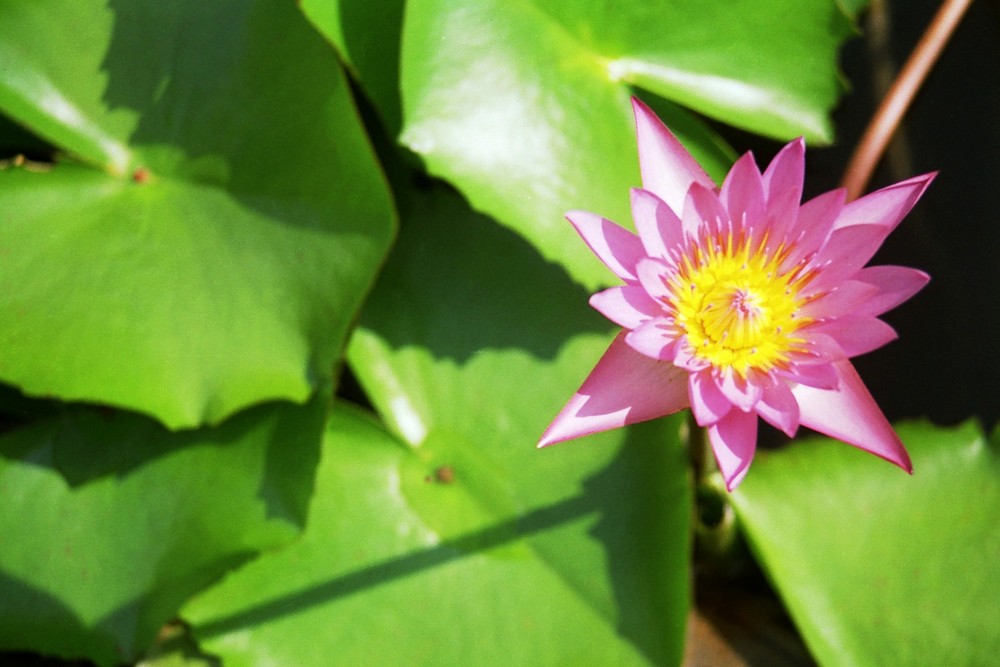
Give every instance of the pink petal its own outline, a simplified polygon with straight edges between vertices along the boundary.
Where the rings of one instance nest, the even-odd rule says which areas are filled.
[[[861,269],[856,275],[856,279],[875,286],[878,291],[877,295],[866,300],[858,309],[858,314],[863,314],[877,316],[889,311],[910,298],[926,285],[930,278],[926,273],[913,268],[894,266],[874,266]]]
[[[688,388],[691,407],[693,415],[698,425],[704,427],[715,423],[727,415],[734,406],[720,391],[709,369],[690,375]]]
[[[627,333],[625,339],[627,344],[634,350],[649,358],[661,361],[671,361],[675,354],[675,347],[679,333],[673,323],[660,318],[648,320],[635,329]]]
[[[850,313],[855,313],[864,308],[878,294],[878,288],[870,283],[853,280],[843,282],[804,306],[799,311],[801,315],[815,319],[835,317]]]
[[[805,162],[804,158],[805,148],[804,140],[800,138],[786,145],[775,157],[765,171],[762,177],[766,200],[766,218],[772,226],[771,233],[773,238],[780,240],[784,238],[787,230],[795,222],[802,196]]]
[[[740,410],[733,410],[725,417],[708,428],[709,437],[718,465],[726,484],[727,490],[732,491],[742,480],[748,470],[755,451],[757,431],[757,415],[752,412],[744,412]]]
[[[698,163],[659,119],[643,102],[633,97],[632,101],[635,118],[639,158],[643,188],[654,193],[676,212],[681,211],[689,188],[695,183],[714,190],[715,185]]]
[[[864,385],[850,361],[843,360],[833,365],[840,379],[838,388],[833,390],[823,390],[801,385],[791,388],[800,406],[801,424],[826,435],[853,445],[894,463],[908,472],[912,472],[912,464],[902,443]]]
[[[668,362],[657,362],[633,350],[624,342],[624,332],[617,336],[580,388],[542,435],[539,447],[598,432],[671,414],[688,406],[687,373]]]
[[[892,231],[915,204],[936,176],[935,172],[912,178],[876,191],[849,203],[842,211],[835,224],[835,230],[855,225],[872,224],[886,228],[886,234]]]
[[[650,297],[640,285],[626,285],[610,288],[592,295],[589,301],[590,305],[614,323],[627,329],[633,329],[637,327],[643,322],[663,314],[663,309],[661,305]]]
[[[823,268],[820,274],[810,286],[818,290],[830,289],[847,279],[853,279],[857,273],[872,257],[878,249],[888,233],[886,229],[877,225],[857,225],[836,230],[831,235],[826,244],[814,260],[812,265]]]
[[[613,222],[593,213],[582,211],[570,211],[566,216],[593,252],[609,269],[626,282],[636,281],[635,265],[645,254],[642,244],[636,235]]]
[[[713,190],[707,189],[696,184],[690,188],[683,207],[682,221],[685,234],[696,239],[703,238],[705,232],[724,235],[730,231],[730,223],[728,213]]]
[[[631,206],[634,223],[646,252],[649,256],[661,258],[672,262],[669,250],[681,246],[684,241],[681,221],[673,211],[653,193],[640,189],[631,189]]]
[[[795,436],[799,423],[799,409],[797,401],[786,383],[779,381],[765,388],[760,401],[755,406],[756,413],[771,425],[781,430],[790,437]]]
[[[679,340],[675,348],[674,364],[691,372],[699,372],[711,366],[707,361],[697,355],[695,350],[685,336]]]
[[[726,208],[736,231],[761,225],[764,220],[764,188],[761,175],[754,161],[752,153],[749,152],[736,161],[726,177],[718,197]]]
[[[825,363],[805,364],[793,364],[792,368],[786,371],[775,371],[778,376],[792,383],[825,390],[833,390],[838,386],[839,377],[829,361]]]
[[[818,322],[800,331],[801,337],[804,341],[804,347],[798,347],[790,352],[790,359],[797,365],[827,364],[832,361],[846,358],[845,354],[837,342],[830,336],[817,330]]]
[[[666,300],[672,295],[667,283],[667,278],[673,271],[661,260],[647,257],[640,260],[636,266],[636,274],[639,282],[652,299]]]
[[[758,384],[748,379],[744,379],[731,369],[727,369],[717,381],[719,388],[728,400],[743,411],[749,411],[760,400],[762,389]]]
[[[789,270],[803,259],[811,256],[817,252],[828,239],[837,216],[841,210],[846,197],[846,190],[838,189],[827,192],[812,199],[801,206],[795,223],[782,239],[790,249],[789,255],[783,262],[781,268],[783,272]]]
[[[865,354],[881,347],[894,340],[898,337],[894,329],[883,321],[871,316],[844,316],[817,325],[814,331],[828,335],[834,339],[848,358]]]

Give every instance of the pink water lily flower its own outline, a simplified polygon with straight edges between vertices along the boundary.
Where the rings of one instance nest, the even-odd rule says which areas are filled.
[[[758,416],[792,437],[801,424],[884,458],[909,472],[913,468],[905,448],[848,360],[880,347],[897,337],[893,329],[877,317],[919,292],[929,279],[925,272],[898,266],[864,266],[921,195],[936,174],[912,178],[847,203],[844,190],[834,190],[801,204],[805,143],[800,139],[785,146],[761,175],[749,152],[735,163],[719,189],[658,118],[641,101],[633,100],[643,189],[631,191],[631,208],[637,235],[594,213],[575,211],[566,216],[599,259],[625,283],[592,295],[591,305],[623,329],[574,396],[541,437],[541,446],[662,416],[690,407],[696,423],[705,428],[727,488],[731,490],[744,478],[756,448]]]

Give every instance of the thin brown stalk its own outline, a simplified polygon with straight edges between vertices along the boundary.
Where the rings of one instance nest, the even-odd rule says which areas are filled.
[[[971,0],[945,0],[876,111],[850,161],[840,184],[848,190],[848,200],[855,199],[865,191],[874,171],[902,118],[971,2]]]

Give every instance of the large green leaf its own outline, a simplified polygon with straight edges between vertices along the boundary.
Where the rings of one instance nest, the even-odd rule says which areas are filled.
[[[653,661],[672,661],[679,656],[687,604],[689,496],[685,458],[678,444],[676,420],[630,436],[620,431],[537,452],[534,446],[541,433],[609,344],[612,327],[586,305],[586,295],[560,267],[544,262],[533,248],[515,234],[470,211],[457,197],[439,187],[400,195],[405,222],[398,245],[363,313],[348,359],[384,419],[429,467],[449,466],[477,504],[500,521],[511,521],[579,496],[580,487],[607,515],[589,534],[580,523],[528,539],[547,576],[563,580]],[[542,594],[536,604],[548,608],[549,632],[566,634],[567,642],[551,649],[568,658],[576,650],[562,612],[580,603],[569,596],[547,601]],[[461,527],[463,510],[424,503],[421,510],[433,525],[452,530]],[[539,652],[534,662],[552,662]],[[482,529],[482,520],[467,527]]]
[[[321,393],[307,405],[267,404],[239,414],[218,427],[173,433],[145,417],[120,412],[76,409],[0,437],[0,536],[0,648],[31,650],[68,657],[85,657],[107,666],[131,660],[151,644],[157,632],[187,598],[238,565],[297,536],[304,524],[318,458],[326,401]]]
[[[811,440],[772,454],[763,454],[732,499],[750,540],[816,658],[825,665],[992,665],[1000,649],[1000,620],[995,613],[1000,567],[1000,455],[996,435],[988,442],[973,425],[947,430],[916,422],[898,428],[914,462],[912,478],[856,449],[827,440]]]
[[[412,0],[406,7],[402,55],[403,143],[424,158],[430,171],[455,183],[472,204],[523,234],[548,257],[565,265],[575,278],[590,286],[608,279],[593,268],[580,245],[572,242],[561,216],[568,209],[590,209],[622,222],[627,219],[628,188],[639,184],[629,100],[633,85],[738,126],[786,139],[804,133],[810,140],[829,141],[832,134],[827,116],[842,87],[836,67],[836,47],[852,30],[850,22],[832,0],[683,0],[660,4],[641,0],[610,3],[600,0],[541,2],[530,0]],[[704,127],[671,106],[664,106],[667,122],[716,178],[730,164]]]
[[[687,588],[683,559],[687,505],[684,478],[669,467],[680,465],[676,444],[648,441],[664,432],[656,426],[637,433],[621,448],[595,443],[605,453],[565,452],[522,474],[536,479],[547,472],[558,491],[551,502],[524,505],[515,480],[503,475],[503,462],[487,471],[477,450],[444,452],[429,441],[418,449],[405,447],[354,408],[336,409],[328,428],[309,525],[303,539],[287,549],[261,558],[202,595],[183,611],[203,649],[222,658],[227,665],[431,665],[632,664],[677,662]],[[451,464],[447,473],[438,466],[444,461]],[[591,465],[600,458],[606,467]]]
[[[402,237],[365,309],[349,353],[351,364],[399,440],[351,412],[341,412],[332,420],[306,537],[301,544],[247,567],[185,609],[203,647],[233,665],[254,665],[268,660],[295,665],[405,664],[593,664],[676,663],[680,658],[689,597],[690,487],[676,420],[666,420],[540,451],[533,446],[546,423],[570,395],[609,342],[608,326],[586,306],[586,296],[558,266],[547,264],[517,235],[474,213],[451,193],[433,184],[420,195],[404,186]]]
[[[348,86],[333,51],[289,3],[248,0],[228,3],[76,0],[11,0],[4,3],[0,25],[0,109],[89,166],[63,164],[44,174],[14,169],[0,172],[0,376],[30,393],[112,403],[151,414],[173,427],[217,422],[242,407],[277,397],[303,402],[330,371],[343,346],[348,329],[390,242],[394,216],[388,192],[359,122]]]

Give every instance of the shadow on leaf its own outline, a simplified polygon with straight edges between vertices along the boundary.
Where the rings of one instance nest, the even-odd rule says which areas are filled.
[[[482,349],[521,348],[540,358],[553,358],[568,338],[583,333],[607,333],[614,327],[587,305],[589,294],[569,277],[561,266],[544,260],[529,242],[486,216],[473,211],[459,195],[442,184],[415,176],[424,186],[419,190],[411,184],[399,196],[402,224],[399,239],[362,314],[360,325],[388,341],[395,348],[423,346],[438,358],[450,358],[462,363]]]

